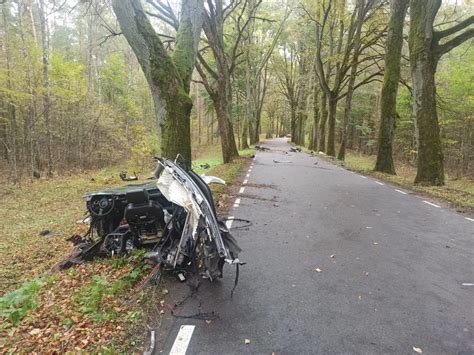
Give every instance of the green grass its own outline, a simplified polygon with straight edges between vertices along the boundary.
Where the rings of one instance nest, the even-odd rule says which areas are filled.
[[[37,307],[39,303],[39,299],[38,294],[41,288],[44,284],[44,281],[38,278],[36,278],[29,281],[25,281],[20,288],[10,292],[1,297],[0,298],[0,316],[8,321],[8,323],[3,323],[2,326],[17,325],[29,311]]]

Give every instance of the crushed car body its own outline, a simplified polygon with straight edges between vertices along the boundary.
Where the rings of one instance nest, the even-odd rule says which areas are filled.
[[[218,221],[212,195],[208,183],[226,183],[221,179],[209,176],[200,176],[190,169],[184,169],[177,162],[163,158],[157,158],[157,168],[152,179],[146,183],[129,185],[86,194],[85,199],[90,222],[90,228],[86,235],[72,240],[76,244],[76,249],[70,257],[60,264],[59,268],[63,269],[101,255],[108,256],[125,254],[136,248],[148,248],[145,258],[152,263],[160,265],[164,269],[179,272],[181,278],[188,273],[212,280],[223,276],[223,265],[226,263],[239,265],[238,253],[240,249],[224,223]]]

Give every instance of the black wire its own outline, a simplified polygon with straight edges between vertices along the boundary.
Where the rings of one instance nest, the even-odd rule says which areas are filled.
[[[236,274],[234,284],[233,290],[232,288],[231,293],[231,299],[233,296],[233,294],[237,286],[239,278],[239,266],[240,266],[238,262],[236,265]]]
[[[228,218],[224,220],[227,221],[232,221],[245,222],[246,224],[242,226],[233,227],[230,229],[235,230],[248,228],[252,226],[253,226],[253,222],[249,221],[251,220],[236,218],[230,219]]]

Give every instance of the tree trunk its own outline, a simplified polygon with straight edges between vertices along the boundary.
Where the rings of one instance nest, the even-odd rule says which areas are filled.
[[[248,141],[248,119],[247,114],[242,121],[241,132],[241,149],[247,149],[249,148]]]
[[[333,157],[335,156],[335,132],[336,124],[337,102],[337,97],[332,92],[328,101],[329,105],[328,120],[329,127],[328,132],[328,138],[326,154]]]
[[[191,158],[190,115],[192,104],[189,94],[191,77],[193,71],[202,24],[203,4],[201,0],[182,0],[181,17],[177,34],[175,49],[171,57],[166,51],[159,37],[151,25],[139,0],[115,0],[112,5],[120,25],[121,29],[137,57],[150,88],[154,102],[155,112],[158,122],[162,156],[173,159],[181,154],[187,166],[191,166]]]
[[[397,94],[400,75],[400,69],[401,53],[403,42],[403,30],[405,17],[410,0],[391,0],[391,14],[388,31],[388,36],[386,44],[384,80],[381,95],[380,124],[378,143],[378,150],[375,171],[391,174],[395,174],[392,149],[397,116],[396,109]]]
[[[291,127],[291,142],[295,143],[296,135],[297,135],[296,112],[296,108],[293,106],[290,107],[291,113],[290,123]]]
[[[352,99],[355,88],[355,82],[357,74],[358,62],[361,49],[361,34],[362,26],[364,22],[366,1],[364,0],[358,0],[357,5],[357,23],[354,37],[353,50],[354,52],[352,57],[350,77],[349,78],[343,118],[341,137],[341,143],[338,155],[338,160],[345,160],[345,154],[347,139],[347,131],[351,113],[351,109]]]
[[[228,87],[224,82],[219,85],[223,90],[218,92],[218,94],[213,101],[216,112],[217,113],[218,127],[220,134],[223,159],[223,163],[229,163],[233,161],[233,158],[239,157],[234,135],[232,121],[232,98],[230,85],[230,81]],[[226,91],[228,95],[225,95]]]
[[[426,1],[411,1],[410,10],[410,26],[409,37],[410,63],[412,79],[413,112],[416,122],[418,142],[418,157],[417,172],[415,183],[434,185],[444,185],[444,174],[443,157],[436,105],[436,97],[435,74],[438,60],[433,47],[433,21],[441,3],[441,0],[428,0]]]
[[[327,96],[323,89],[321,92],[320,110],[321,114],[320,126],[319,128],[320,134],[319,147],[319,151],[324,152],[326,151],[325,144],[326,146],[326,136],[325,138],[326,130],[326,125],[328,113],[327,108]]]
[[[320,105],[318,104],[319,92],[318,84],[317,81],[314,85],[313,109],[313,121],[310,142],[308,149],[316,151],[318,148],[318,137],[319,111],[319,107]]]
[[[52,142],[50,122],[50,113],[51,105],[50,94],[49,71],[49,39],[48,26],[45,7],[44,0],[39,0],[40,8],[39,10],[41,26],[41,35],[43,54],[42,52],[43,74],[43,115],[45,123],[46,133],[47,166],[47,175],[52,176],[53,167],[52,148]]]

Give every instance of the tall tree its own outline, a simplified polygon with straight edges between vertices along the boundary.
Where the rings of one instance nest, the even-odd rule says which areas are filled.
[[[378,171],[390,174],[395,174],[395,170],[393,160],[392,148],[397,114],[396,107],[398,87],[400,76],[400,71],[401,53],[403,42],[403,34],[404,22],[407,10],[409,4],[409,0],[391,0],[390,5],[391,12],[388,30],[388,35],[386,45],[385,59],[384,80],[381,95],[380,118],[380,124],[378,140],[378,150],[375,171]]]
[[[474,36],[474,15],[450,27],[440,31],[435,31],[433,25],[441,4],[441,0],[410,0],[410,23],[409,38],[410,64],[412,80],[412,102],[416,125],[416,134],[418,141],[418,155],[417,172],[415,183],[434,185],[444,185],[444,172],[443,157],[436,104],[436,92],[435,75],[439,59],[446,53]]]
[[[232,2],[225,7],[222,0],[207,0],[207,8],[204,19],[203,28],[209,45],[203,48],[203,55],[199,55],[199,63],[196,67],[202,79],[202,83],[211,97],[217,116],[223,159],[225,163],[231,162],[238,154],[237,146],[235,141],[232,116],[232,76],[238,64],[237,60],[244,53],[238,49],[248,28],[253,21],[256,11],[263,0],[245,0],[241,2]],[[225,21],[228,19],[233,21],[233,32],[226,37],[224,33]],[[210,50],[215,65],[211,65],[205,57],[205,52]]]
[[[159,131],[162,157],[174,158],[179,154],[183,157],[187,164],[191,164],[190,114],[192,106],[192,102],[189,96],[190,84],[202,27],[203,4],[202,0],[183,0],[181,7],[181,17],[177,28],[176,45],[172,54],[167,52],[159,36],[153,28],[139,0],[115,0],[112,5],[123,33],[134,52],[142,68],[144,74],[150,87],[155,107],[155,111],[159,124]],[[157,7],[167,6],[158,2]]]
[[[53,166],[52,149],[51,126],[51,108],[50,91],[49,68],[49,30],[47,14],[47,10],[45,6],[44,0],[39,0],[39,10],[41,26],[42,57],[43,71],[43,115],[45,123],[46,133],[47,164],[47,172],[48,176],[52,175]]]

